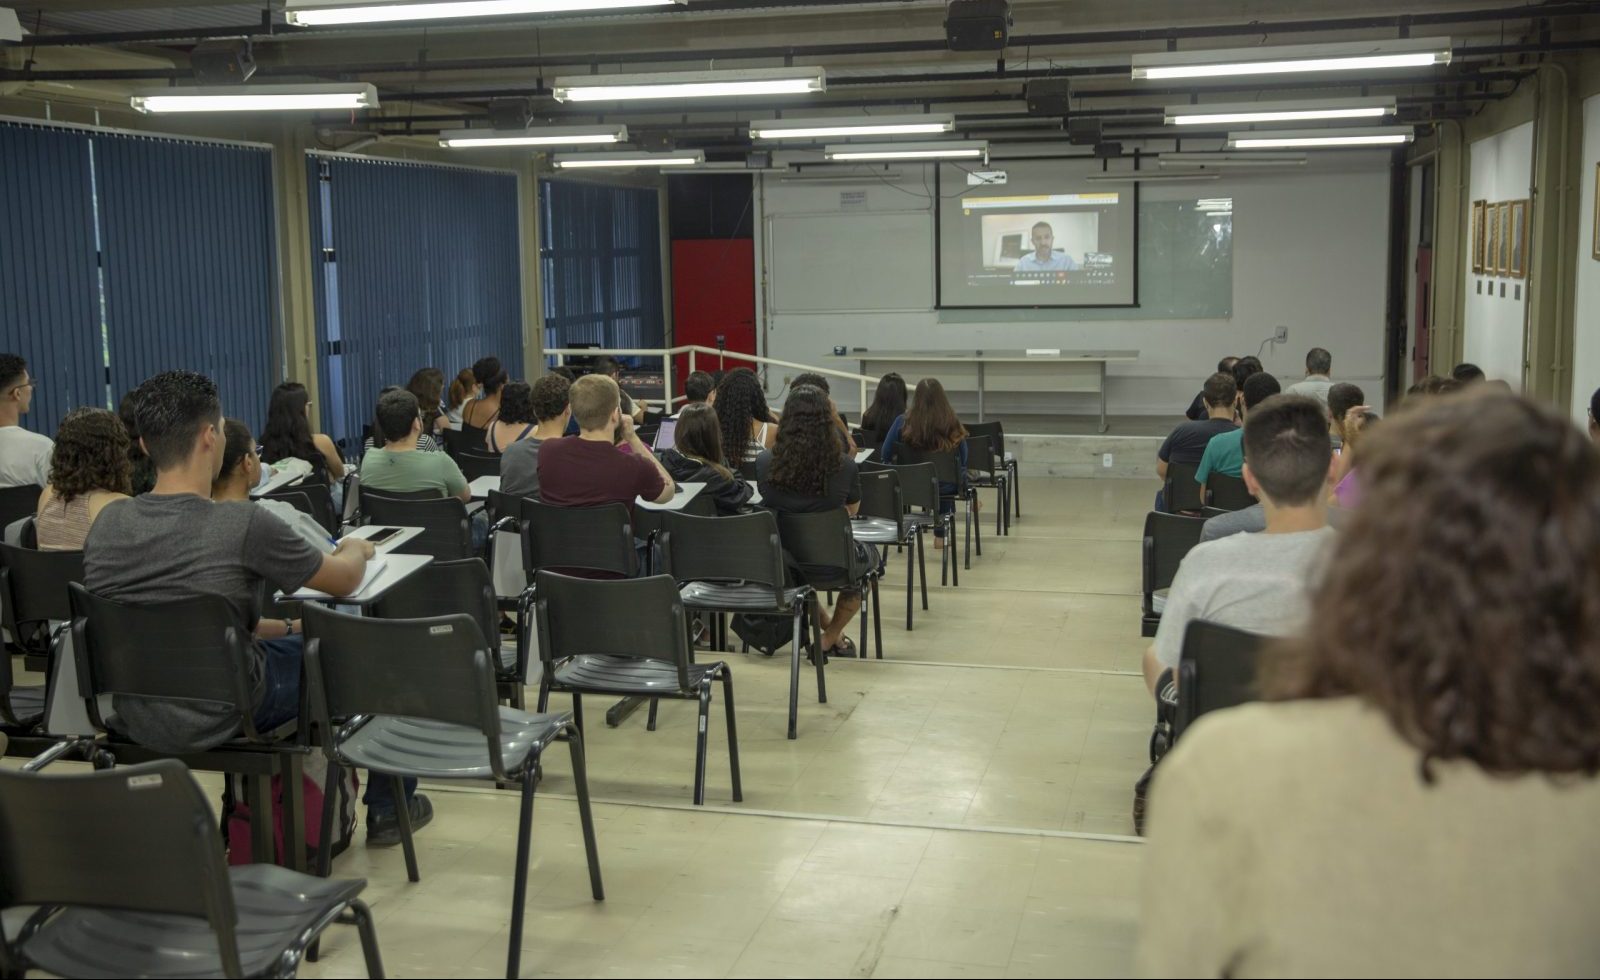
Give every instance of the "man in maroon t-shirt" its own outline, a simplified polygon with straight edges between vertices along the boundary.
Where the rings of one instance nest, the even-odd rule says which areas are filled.
[[[580,430],[578,437],[548,440],[540,446],[538,465],[540,496],[544,503],[565,507],[595,506],[616,502],[624,503],[632,517],[635,496],[661,504],[671,500],[676,492],[673,479],[635,433],[632,418],[620,412],[620,390],[613,380],[602,375],[588,375],[577,380],[570,389],[569,403]],[[623,441],[632,452],[622,452],[613,441],[619,425]]]

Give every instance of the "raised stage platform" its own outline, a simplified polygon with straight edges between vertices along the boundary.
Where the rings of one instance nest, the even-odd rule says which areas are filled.
[[[1007,448],[1017,456],[1021,473],[1026,476],[1147,479],[1156,484],[1156,453],[1165,437],[1183,420],[1181,416],[1108,416],[1106,433],[1098,433],[1098,415],[1007,415],[989,416],[1002,422],[1006,433]],[[1105,454],[1111,454],[1111,466],[1105,466]]]

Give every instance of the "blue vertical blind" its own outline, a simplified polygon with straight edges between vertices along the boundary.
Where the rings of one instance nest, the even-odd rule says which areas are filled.
[[[0,221],[14,246],[0,249],[0,348],[25,356],[39,384],[28,426],[51,435],[68,410],[83,405],[113,406],[121,394],[160,370],[185,368],[206,373],[220,384],[225,410],[259,427],[277,370],[273,362],[277,301],[270,149],[20,123],[0,123]]]
[[[648,188],[623,187],[554,179],[540,182],[542,285],[547,345],[555,349],[577,343],[597,343],[606,348],[664,347],[664,325],[658,191]]]
[[[348,447],[358,440],[381,387],[405,382],[421,367],[438,367],[448,379],[486,354],[498,356],[513,376],[520,374],[523,347],[517,180],[513,174],[452,167],[313,154],[307,156],[314,295],[324,431]]]
[[[74,406],[106,403],[106,382],[102,353],[96,242],[89,142],[82,131],[0,123],[0,225],[7,243],[0,247],[0,350],[25,357],[36,384],[30,414],[22,419],[24,427],[53,436],[61,418]]]

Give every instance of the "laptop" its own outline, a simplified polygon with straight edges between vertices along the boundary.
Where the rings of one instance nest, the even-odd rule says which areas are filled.
[[[652,449],[658,452],[667,449],[674,448],[674,436],[677,419],[673,418],[666,418],[660,422],[657,434],[653,444]]]

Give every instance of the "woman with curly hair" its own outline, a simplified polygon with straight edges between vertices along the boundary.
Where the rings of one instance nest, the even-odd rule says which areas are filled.
[[[486,448],[490,453],[503,453],[509,446],[530,436],[539,421],[534,409],[532,388],[527,382],[515,381],[505,385],[502,391],[500,410],[495,420],[487,428]]]
[[[132,495],[128,432],[119,416],[105,409],[84,407],[71,411],[60,424],[53,450],[49,483],[41,494],[34,522],[40,551],[80,551],[90,528],[105,506]]]
[[[1592,911],[1600,905],[1600,842],[1600,559],[1600,454],[1566,418],[1509,394],[1478,390],[1391,415],[1362,447],[1363,504],[1345,524],[1300,637],[1264,652],[1262,690],[1268,700],[1206,715],[1184,735],[1155,774],[1139,967],[1150,976],[1590,975],[1600,958]]]
[[[727,373],[707,401],[715,408],[721,428],[725,465],[730,469],[735,470],[775,444],[777,429],[760,383],[755,374],[745,369],[737,369]]]
[[[756,458],[757,482],[764,506],[778,514],[825,512],[841,508],[852,516],[859,510],[860,486],[856,462],[842,450],[835,428],[835,414],[830,398],[817,387],[803,386],[792,389],[777,427],[776,445]],[[838,588],[839,598],[832,613],[821,613],[823,651],[833,656],[856,656],[855,647],[843,633],[861,606],[861,591],[838,584],[856,578],[855,570],[870,567],[873,559],[868,547],[856,541],[854,569],[799,567],[800,576],[819,589]]]

